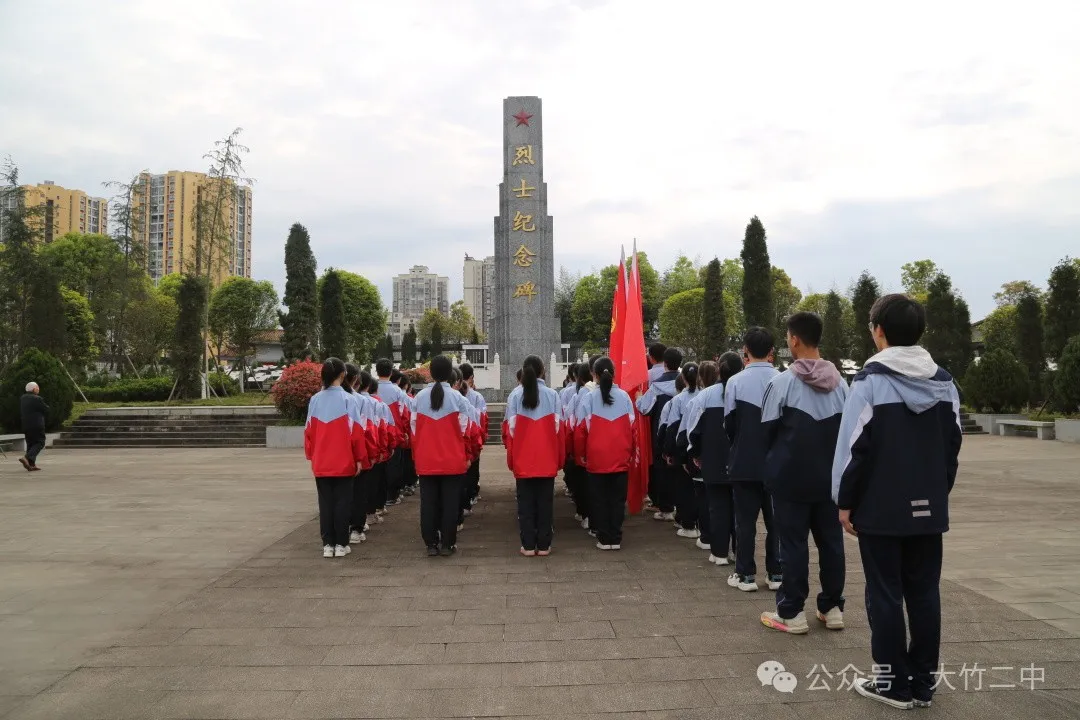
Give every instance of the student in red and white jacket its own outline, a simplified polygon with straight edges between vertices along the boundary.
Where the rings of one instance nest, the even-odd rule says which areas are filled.
[[[357,405],[341,387],[346,375],[345,363],[336,358],[329,358],[323,365],[321,372],[324,389],[310,399],[304,437],[306,458],[310,461],[316,481],[319,502],[323,557],[343,557],[349,553],[349,526],[354,478],[359,468],[369,463],[365,433]]]
[[[378,377],[378,387],[377,394],[381,401],[386,404],[392,415],[396,430],[393,453],[387,464],[386,472],[387,486],[387,504],[392,506],[398,504],[403,486],[403,449],[410,446],[410,415],[409,404],[404,393],[392,378],[395,371],[391,360],[384,358],[376,361],[376,373]]]
[[[507,452],[507,463],[517,482],[516,488],[521,545],[520,552],[527,557],[549,555],[553,534],[553,503],[554,481],[565,455],[565,444],[562,438],[562,423],[559,394],[544,383],[544,364],[538,356],[529,355],[523,363],[521,384],[508,395],[506,410],[507,435],[504,440]]]
[[[478,424],[471,420],[472,405],[449,385],[454,371],[448,357],[439,355],[432,360],[430,369],[434,384],[420,392],[415,399],[416,412],[411,417],[411,427],[413,458],[420,481],[421,505],[421,532],[429,556],[452,555],[456,550],[456,537],[462,484],[473,456],[477,454],[482,441]]]
[[[567,457],[564,474],[568,489],[575,506],[575,519],[580,522],[583,529],[589,530],[589,512],[590,498],[585,467],[579,463],[574,451],[574,430],[576,426],[576,410],[578,399],[591,393],[592,374],[590,363],[578,363],[575,372],[575,383],[567,387],[561,395],[563,403],[564,439],[565,450]]]
[[[346,363],[346,377],[341,387],[349,394],[349,399],[356,404],[363,428],[368,459],[359,469],[354,481],[350,518],[350,545],[366,542],[366,529],[367,485],[370,480],[371,467],[382,452],[382,442],[375,403],[371,398],[360,394],[361,370],[353,363]]]
[[[368,522],[382,522],[387,500],[388,476],[387,478],[388,463],[397,444],[399,436],[390,408],[382,401],[378,394],[379,385],[377,379],[364,371],[361,382],[366,384],[365,396],[369,398],[374,405],[374,410],[378,423],[380,452],[373,464],[368,490]]]
[[[475,375],[474,368],[468,363],[463,363],[459,367],[466,390],[464,394],[477,411],[482,435],[486,442],[488,432],[488,413],[486,401],[481,393],[475,389]],[[480,468],[478,456],[470,467],[467,480],[466,494],[469,507],[476,504],[480,497],[479,490]]]
[[[594,367],[594,376],[598,377],[599,387],[590,393],[577,399],[575,436],[574,445],[575,455],[588,472],[588,482],[592,500],[590,507],[590,526],[598,538],[597,548],[603,550],[621,550],[622,532],[627,494],[628,472],[637,452],[634,427],[636,420],[634,405],[628,394],[614,385],[614,366],[609,357],[599,358]]]

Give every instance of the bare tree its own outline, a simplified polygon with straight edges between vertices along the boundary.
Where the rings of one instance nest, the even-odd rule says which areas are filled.
[[[144,170],[127,182],[119,181],[106,181],[102,186],[114,192],[111,204],[110,218],[112,226],[112,236],[123,254],[123,265],[120,275],[120,294],[115,325],[111,333],[112,357],[114,368],[118,365],[122,374],[125,367],[123,362],[116,359],[128,355],[124,334],[127,305],[136,298],[132,282],[146,272],[146,244],[137,241],[136,237],[142,237],[144,218],[136,209],[142,207],[145,184],[143,180]]]

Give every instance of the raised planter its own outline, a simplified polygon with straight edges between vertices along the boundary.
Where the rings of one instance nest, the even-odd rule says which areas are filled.
[[[969,416],[988,433],[995,436],[999,434],[997,419],[1011,419],[1015,420],[1022,419],[1026,419],[1026,416],[1021,414],[994,414],[972,413]]]
[[[304,448],[304,426],[266,426],[266,448]]]
[[[1080,443],[1080,419],[1055,419],[1055,429],[1056,439],[1063,442]]]

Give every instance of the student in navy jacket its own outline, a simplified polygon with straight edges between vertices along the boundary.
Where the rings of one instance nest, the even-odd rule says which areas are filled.
[[[544,365],[538,356],[528,356],[523,363],[521,384],[509,394],[506,406],[507,433],[505,438],[508,466],[517,481],[516,488],[521,545],[520,553],[526,557],[550,555],[553,532],[553,505],[554,479],[565,456],[560,402],[558,394],[544,383]]]
[[[701,467],[689,455],[689,445],[688,430],[691,420],[694,416],[697,402],[707,388],[712,387],[718,379],[718,366],[713,361],[705,361],[696,367],[697,382],[699,389],[687,399],[679,420],[673,428],[669,428],[667,444],[665,450],[676,462],[682,465],[691,480],[692,501],[695,505],[699,534],[695,542],[699,549],[712,551],[712,527],[708,503],[708,497]],[[684,372],[691,364],[684,367]]]
[[[776,539],[773,533],[772,503],[764,487],[765,436],[761,421],[761,410],[765,389],[771,379],[778,374],[772,363],[774,344],[772,333],[762,327],[752,327],[745,333],[743,353],[747,361],[744,370],[729,380],[724,390],[725,426],[731,445],[728,473],[732,484],[737,536],[735,572],[728,578],[728,585],[744,591],[755,591],[759,588],[756,579],[755,542],[758,515],[763,515],[766,527],[765,554],[769,589],[778,590],[781,581]]]
[[[699,366],[694,363],[688,363],[682,368],[676,383],[677,394],[664,408],[657,431],[675,498],[677,535],[681,537],[700,540],[701,532],[698,528],[699,520],[691,476],[684,463],[679,461],[677,450],[677,437],[682,418],[689,408],[690,404],[699,392]]]
[[[655,380],[650,380],[649,389],[636,401],[637,409],[641,414],[650,416],[650,427],[653,437],[652,456],[653,460],[650,474],[649,495],[652,502],[658,509],[653,518],[659,521],[670,521],[675,519],[675,477],[663,457],[663,445],[659,431],[665,406],[677,395],[676,384],[682,360],[682,353],[674,348],[668,348],[663,352],[664,364],[664,372]]]
[[[771,380],[766,390],[762,413],[767,450],[763,483],[772,498],[783,580],[776,599],[776,611],[763,613],[760,620],[768,627],[798,635],[810,631],[803,608],[809,593],[809,557],[808,536],[812,534],[818,550],[821,591],[817,596],[817,617],[829,630],[843,630],[845,564],[843,533],[831,495],[831,468],[847,387],[834,364],[821,358],[818,349],[824,327],[820,316],[810,312],[794,313],[787,321],[787,344],[795,360],[789,368]]]
[[[577,399],[574,447],[578,462],[586,468],[588,473],[587,483],[592,494],[590,506],[590,524],[598,539],[597,548],[601,550],[620,550],[627,494],[628,471],[637,454],[634,405],[628,394],[614,385],[614,366],[610,358],[604,357],[596,361],[594,372],[599,380],[599,388]]]
[[[883,673],[856,683],[855,689],[862,695],[897,708],[929,707],[939,666],[942,536],[948,529],[948,497],[955,479],[962,436],[958,392],[951,378],[918,343],[926,327],[925,311],[917,302],[900,293],[881,297],[870,310],[870,329],[879,352],[869,359],[853,381],[844,409],[832,470],[832,492],[844,530],[858,538],[866,585],[866,601],[874,663]],[[905,604],[910,632],[909,644],[905,627]]]
[[[724,389],[731,378],[742,370],[743,364],[740,355],[727,351],[718,360],[719,380],[702,391],[691,405],[690,415],[685,428],[688,458],[700,469],[709,508],[710,562],[720,566],[728,565],[731,561],[729,553],[734,551],[736,542],[734,508],[731,482],[728,473],[730,446],[724,423]]]

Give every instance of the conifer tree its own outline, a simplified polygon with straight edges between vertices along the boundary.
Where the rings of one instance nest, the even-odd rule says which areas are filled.
[[[704,297],[702,310],[703,314],[702,321],[704,329],[704,341],[700,355],[702,359],[711,359],[716,358],[726,350],[728,338],[726,312],[723,295],[723,280],[721,262],[715,257],[706,267],[704,282]]]
[[[927,328],[923,338],[923,344],[937,362],[955,377],[964,377],[973,356],[970,325],[970,313],[966,302],[955,295],[948,275],[940,273],[929,282],[926,305]]]
[[[402,345],[402,368],[411,368],[415,365],[417,349],[417,334],[414,324],[410,323],[408,330],[403,334]]]
[[[320,326],[323,358],[336,357],[343,360],[347,359],[348,337],[348,330],[345,316],[341,281],[337,271],[329,270],[325,275],[320,298]]]
[[[283,302],[289,311],[280,314],[280,321],[283,328],[283,352],[286,359],[290,361],[303,357],[304,353],[317,345],[316,329],[319,321],[316,268],[316,260],[311,250],[309,234],[303,225],[295,223],[290,230],[285,249],[286,282]]]
[[[1075,262],[1066,257],[1053,269],[1049,278],[1045,314],[1045,349],[1048,356],[1055,360],[1059,358],[1070,338],[1080,334],[1080,270]]]
[[[855,331],[854,346],[851,351],[853,359],[860,365],[864,364],[868,358],[877,352],[872,336],[867,329],[870,318],[870,312],[873,305],[880,296],[880,289],[876,279],[865,269],[857,280],[853,290],[851,300],[855,316]]]
[[[842,369],[842,360],[847,353],[846,340],[843,317],[843,306],[840,295],[835,291],[830,291],[827,296],[825,313],[823,319],[823,331],[820,350],[823,358],[833,363],[838,370]]]
[[[1017,305],[1016,338],[1015,344],[1018,358],[1027,372],[1029,381],[1030,401],[1033,407],[1041,398],[1043,372],[1046,368],[1046,355],[1044,347],[1043,318],[1042,306],[1037,296],[1030,292],[1025,292],[1020,298]]]
[[[772,270],[768,252],[765,228],[757,216],[753,216],[746,228],[741,256],[744,272],[742,291],[744,318],[747,327],[760,326],[773,330],[774,312]]]

